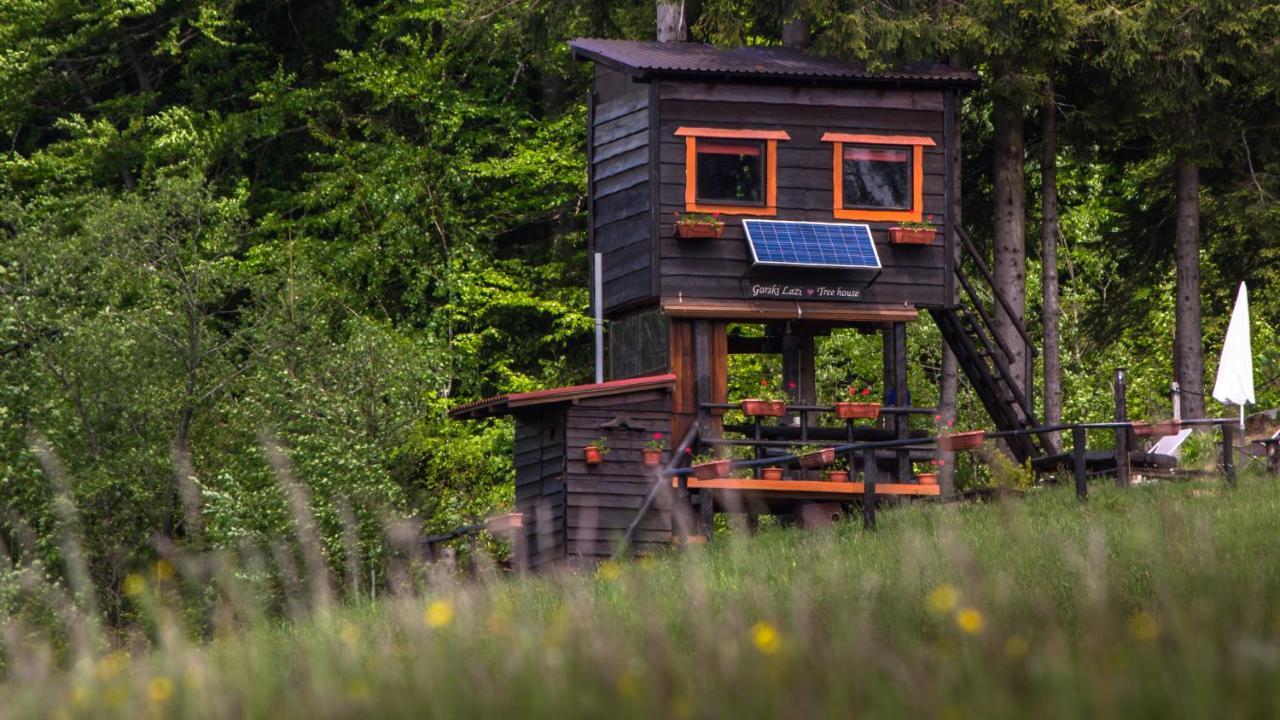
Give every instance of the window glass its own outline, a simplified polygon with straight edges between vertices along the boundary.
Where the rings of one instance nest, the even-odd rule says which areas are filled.
[[[701,202],[763,204],[764,186],[763,144],[756,142],[741,142],[718,140],[700,140],[697,144],[697,199]]]
[[[912,177],[911,150],[901,148],[846,146],[843,150],[843,208],[911,209],[912,197]]]
[[[609,322],[609,340],[610,378],[621,379],[660,372],[666,367],[668,349],[665,317],[655,308],[630,314]]]

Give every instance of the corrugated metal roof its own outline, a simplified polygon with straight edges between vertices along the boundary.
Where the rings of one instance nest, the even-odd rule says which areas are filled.
[[[748,77],[840,82],[862,81],[962,85],[976,85],[981,82],[978,74],[970,70],[934,63],[913,63],[878,72],[869,71],[865,66],[808,54],[791,48],[767,47],[719,48],[701,43],[668,43],[606,39],[582,38],[569,43],[576,58],[601,62],[643,77],[655,76],[732,75]]]
[[[672,385],[676,378],[674,374],[664,374],[596,383],[555,388],[519,393],[504,394],[462,404],[450,409],[447,415],[454,419],[472,419],[502,415],[512,408],[570,401],[583,398],[603,396]]]

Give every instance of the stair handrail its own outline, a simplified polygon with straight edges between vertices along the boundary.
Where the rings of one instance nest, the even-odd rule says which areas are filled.
[[[635,534],[640,524],[656,500],[658,493],[664,489],[664,481],[669,475],[670,471],[683,466],[686,454],[700,438],[701,429],[698,422],[692,422],[679,444],[674,448],[670,459],[664,470],[658,473],[650,490],[636,515],[628,526],[626,531],[614,554],[614,558],[620,557],[631,545]]]
[[[1011,323],[1019,333],[1026,345],[1029,353],[1032,357],[1038,356],[1038,352],[1028,332],[1016,315],[1010,303],[999,290],[992,274],[966,232],[957,225],[954,229],[962,241],[963,246],[973,260],[986,281],[997,301],[1004,310]]]

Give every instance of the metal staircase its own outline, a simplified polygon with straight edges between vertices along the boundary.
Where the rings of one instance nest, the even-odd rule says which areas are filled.
[[[1022,356],[994,331],[995,326],[993,317],[997,305],[1004,310],[1006,317],[1015,317],[1008,302],[996,289],[992,273],[966,234],[957,228],[963,251],[979,271],[993,300],[988,301],[965,273],[962,262],[956,262],[956,279],[963,290],[963,299],[952,308],[930,308],[931,315],[998,430],[1024,430],[1038,426],[1033,403],[1034,359],[1039,354],[1025,327],[1015,321],[1021,345]],[[1004,442],[1019,463],[1047,453],[1045,440],[1034,433],[1004,437]],[[1013,381],[1012,367],[1015,363],[1024,363],[1025,388]]]

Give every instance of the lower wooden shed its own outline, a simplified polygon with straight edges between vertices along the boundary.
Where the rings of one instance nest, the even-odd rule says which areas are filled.
[[[534,568],[559,563],[590,563],[612,556],[657,478],[656,467],[643,465],[641,449],[656,432],[670,439],[672,416],[672,395],[676,376],[667,374],[498,396],[456,407],[449,413],[453,419],[473,419],[511,415],[515,422],[514,456],[516,508],[523,518],[529,566]],[[669,545],[672,535],[670,493],[661,493],[633,536],[632,553],[644,554]],[[595,439],[603,439],[609,451],[600,464],[587,465],[582,450]]]

